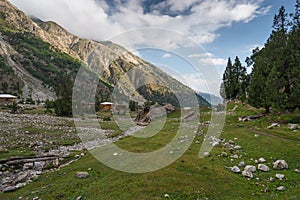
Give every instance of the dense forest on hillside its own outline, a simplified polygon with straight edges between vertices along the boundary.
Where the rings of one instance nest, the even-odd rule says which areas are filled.
[[[284,7],[282,6],[274,17],[272,28],[273,28],[272,32],[262,49],[257,48],[253,50],[252,55],[247,58],[245,62],[247,63],[248,67],[252,66],[252,70],[251,74],[247,74],[246,67],[242,65],[238,57],[235,57],[234,64],[229,57],[223,77],[223,84],[221,85],[220,92],[223,98],[230,100],[237,99],[248,102],[250,104],[256,107],[263,107],[268,112],[271,108],[292,111],[300,107],[300,43],[300,1],[297,0],[295,6],[295,11],[292,13],[287,13]]]

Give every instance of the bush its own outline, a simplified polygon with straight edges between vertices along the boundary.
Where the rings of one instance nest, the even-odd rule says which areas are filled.
[[[53,104],[54,110],[57,116],[64,116],[68,117],[72,116],[72,105],[70,100],[65,98],[59,98],[61,99],[57,99]]]

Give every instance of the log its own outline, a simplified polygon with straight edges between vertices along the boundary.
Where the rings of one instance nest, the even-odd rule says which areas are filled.
[[[60,156],[58,155],[48,155],[44,156],[35,156],[19,157],[12,157],[8,159],[4,159],[0,160],[0,164],[14,165],[27,163],[36,162],[44,161],[53,160],[60,158]]]

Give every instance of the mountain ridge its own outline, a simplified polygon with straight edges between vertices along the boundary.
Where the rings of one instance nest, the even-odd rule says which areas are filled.
[[[121,77],[126,76],[130,71],[134,82],[138,83],[142,81],[156,83],[146,85],[141,88],[133,88],[130,84],[129,79],[125,80],[125,84],[120,89],[129,95],[133,94],[138,99],[142,99],[146,96],[144,100],[172,102],[174,104],[178,104],[176,98],[169,89],[162,87],[167,84],[175,86],[185,95],[194,91],[171,77],[158,68],[136,56],[120,46],[109,41],[99,42],[86,39],[82,39],[70,33],[55,22],[44,22],[36,18],[32,19],[25,14],[6,0],[0,2],[0,41],[1,45],[0,50],[1,59],[3,60],[1,68],[6,69],[12,69],[8,75],[3,69],[0,75],[7,78],[1,82],[2,88],[2,92],[13,92],[24,98],[30,98],[37,100],[55,99],[60,96],[58,91],[62,82],[66,77],[74,81],[78,69],[83,66],[87,67],[99,75],[100,83],[98,89],[97,88],[99,101],[109,100],[111,91],[116,85]],[[209,105],[202,97],[198,96],[200,104]],[[143,74],[144,80],[138,75]]]

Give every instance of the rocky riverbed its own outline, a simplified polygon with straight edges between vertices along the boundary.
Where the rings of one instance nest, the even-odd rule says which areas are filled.
[[[86,154],[81,151],[93,149],[98,146],[113,142],[123,137],[130,135],[143,128],[138,126],[133,127],[119,135],[112,137],[108,137],[115,132],[112,130],[104,130],[99,128],[79,127],[75,128],[74,121],[83,119],[77,119],[56,117],[47,115],[15,114],[0,112],[0,191],[7,192],[13,191],[26,185],[43,173],[49,171],[57,170],[62,167],[70,164]],[[73,151],[78,151],[75,156],[70,153]],[[80,138],[76,130],[80,130]]]

